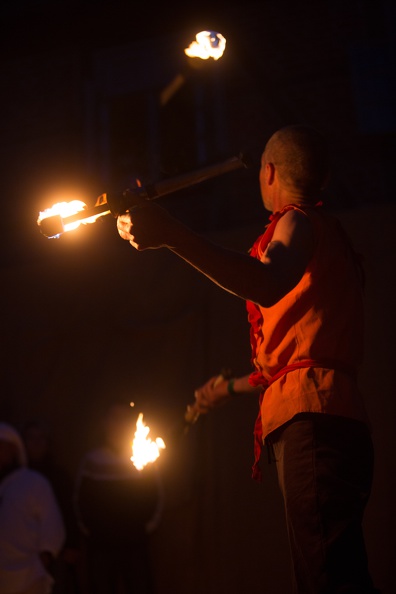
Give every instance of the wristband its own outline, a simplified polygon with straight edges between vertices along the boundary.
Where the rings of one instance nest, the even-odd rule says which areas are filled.
[[[235,378],[231,378],[233,379],[230,379],[227,385],[227,389],[228,393],[232,396],[235,396],[237,393],[234,388],[234,386]]]

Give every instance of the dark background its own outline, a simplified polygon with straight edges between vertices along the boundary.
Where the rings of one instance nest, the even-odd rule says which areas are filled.
[[[223,161],[242,152],[251,155],[253,166],[220,176],[163,198],[162,203],[195,229],[228,246],[246,251],[267,222],[258,191],[258,159],[268,137],[280,126],[298,122],[318,126],[329,139],[333,169],[324,207],[337,213],[365,258],[367,273],[367,346],[360,382],[372,422],[377,455],[376,478],[365,524],[372,571],[377,585],[390,594],[395,591],[395,447],[394,360],[394,252],[396,115],[395,108],[395,4],[390,1],[268,1],[160,7],[129,2],[2,2],[1,185],[2,348],[0,417],[19,426],[34,416],[46,419],[53,429],[54,451],[73,477],[82,454],[93,442],[100,407],[113,398],[133,399],[155,435],[163,436],[168,446],[160,459],[168,498],[163,521],[152,542],[159,594],[235,593],[252,590],[284,594],[289,591],[289,560],[281,503],[273,467],[264,465],[264,483],[258,486],[250,477],[253,454],[253,426],[257,411],[255,398],[244,397],[198,421],[184,437],[178,429],[195,388],[226,366],[237,375],[250,371],[248,329],[244,303],[217,288],[172,254],[161,250],[137,253],[119,238],[112,215],[54,240],[43,237],[36,223],[39,212],[56,202],[80,197],[91,207],[101,193],[120,192],[139,178],[144,185]],[[218,30],[228,39],[222,60],[197,66],[182,52],[202,29]],[[161,92],[182,75],[183,83],[164,106],[160,102]]]

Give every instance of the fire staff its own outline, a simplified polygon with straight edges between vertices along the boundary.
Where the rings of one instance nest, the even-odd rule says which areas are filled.
[[[191,230],[161,207],[142,200],[130,213],[118,217],[118,233],[136,249],[167,248],[228,292],[246,301],[251,330],[252,372],[245,377],[215,383],[213,378],[196,390],[196,406],[199,412],[205,412],[237,394],[260,390],[259,414],[255,428],[256,443],[253,476],[260,479],[259,456],[264,443],[273,450],[285,508],[293,568],[294,594],[370,594],[377,592],[370,576],[362,526],[363,515],[371,490],[373,471],[373,445],[368,421],[356,379],[357,368],[362,359],[363,331],[363,278],[360,262],[338,220],[323,209],[320,199],[329,174],[327,144],[321,133],[307,126],[293,125],[278,130],[268,141],[262,155],[259,181],[264,208],[271,212],[270,221],[247,255],[217,245]]]

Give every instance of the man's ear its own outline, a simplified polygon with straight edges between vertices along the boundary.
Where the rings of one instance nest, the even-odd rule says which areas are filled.
[[[265,174],[267,182],[268,185],[272,185],[274,181],[275,175],[275,169],[274,165],[270,162],[267,162],[265,166]]]

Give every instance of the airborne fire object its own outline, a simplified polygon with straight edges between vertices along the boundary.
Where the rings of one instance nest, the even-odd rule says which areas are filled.
[[[211,59],[215,61],[219,60],[223,56],[226,45],[226,39],[222,34],[214,31],[208,31],[204,30],[196,34],[195,40],[190,43],[189,47],[185,48],[184,52],[187,57],[193,59],[195,63],[199,63],[199,60],[207,61]],[[173,79],[160,93],[160,106],[166,105],[169,101],[179,90],[186,82],[189,77],[191,68],[186,67],[183,71],[177,74]]]
[[[137,470],[142,470],[147,464],[155,461],[159,457],[161,449],[165,449],[165,444],[162,438],[158,437],[153,441],[148,436],[150,429],[143,421],[143,414],[140,412],[136,424],[136,430],[132,444],[132,456],[130,458]]]
[[[191,43],[189,47],[184,50],[186,55],[193,58],[197,57],[205,60],[210,58],[217,60],[222,57],[226,46],[226,39],[222,34],[214,31],[202,31],[196,34],[196,40]]]

